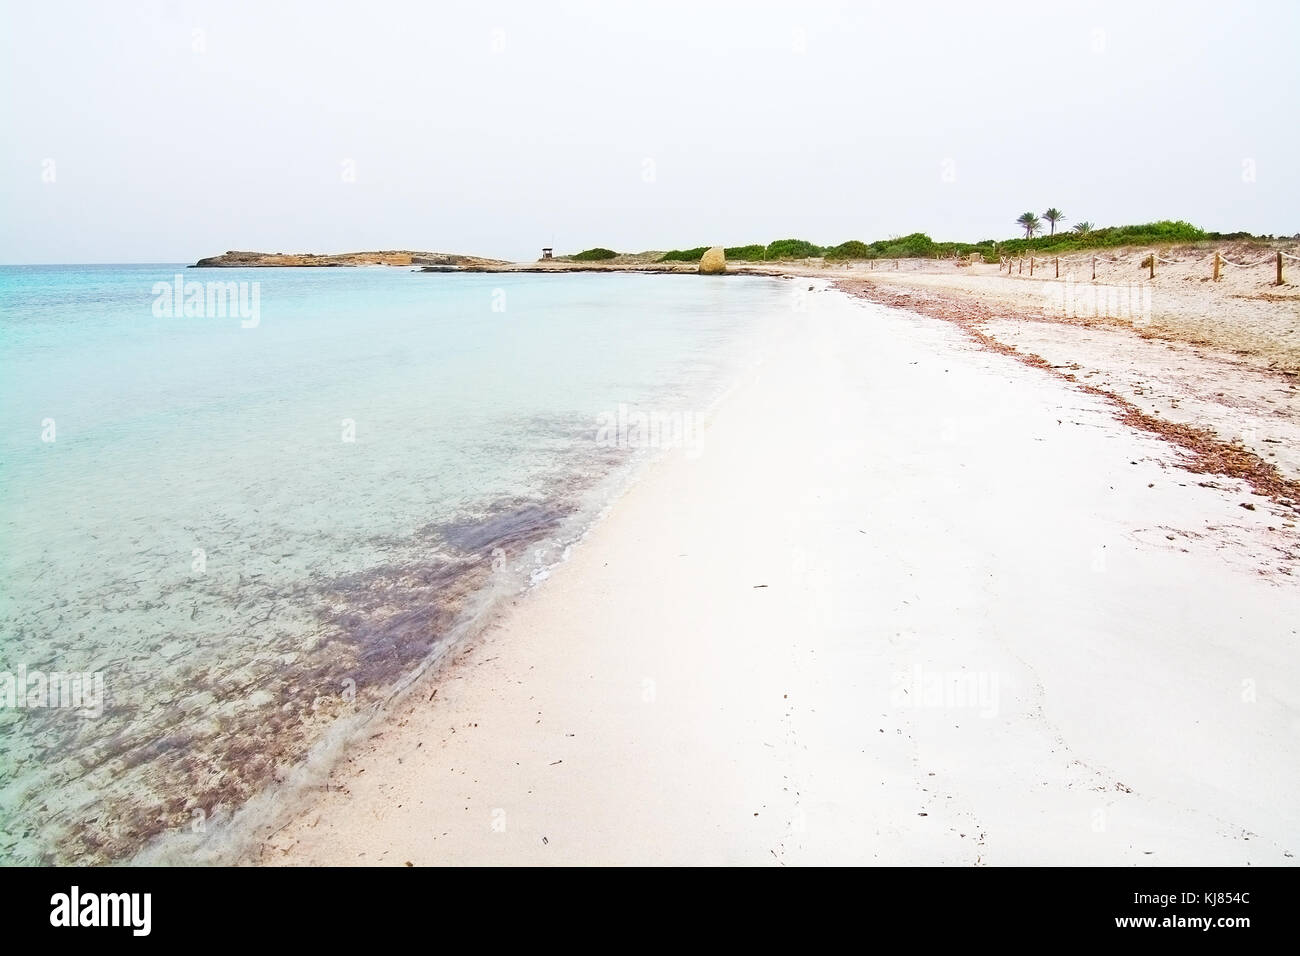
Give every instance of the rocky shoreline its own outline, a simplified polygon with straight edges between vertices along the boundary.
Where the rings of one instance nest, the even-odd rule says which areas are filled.
[[[362,267],[366,266],[427,267],[432,271],[440,271],[510,265],[503,260],[456,254],[404,250],[370,251],[330,254],[271,253],[233,250],[220,255],[200,259],[190,268],[324,267]]]
[[[660,252],[621,256],[609,261],[576,261],[568,259],[548,259],[519,262],[458,254],[410,251],[374,251],[333,254],[296,254],[232,251],[199,260],[190,268],[324,267],[363,267],[376,266],[409,267],[422,272],[533,273],[602,272],[636,272],[659,274],[725,273],[728,266],[719,248],[715,259],[703,268],[696,262],[659,262]],[[783,270],[765,269],[761,263],[757,268],[764,273],[784,274]]]

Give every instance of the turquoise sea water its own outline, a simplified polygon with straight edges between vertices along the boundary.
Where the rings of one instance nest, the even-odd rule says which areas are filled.
[[[0,678],[23,670],[102,675],[100,707],[87,691],[79,710],[41,700],[6,707],[0,683],[0,862],[127,860],[146,843],[199,832],[285,780],[322,741],[347,731],[476,621],[494,598],[539,580],[582,532],[613,486],[652,450],[597,438],[598,424],[621,407],[695,416],[728,385],[738,345],[788,302],[778,281],[696,276],[423,274],[401,269],[192,270],[163,266],[0,267]],[[170,314],[173,296],[156,291],[180,274],[184,282],[236,283],[257,314]]]

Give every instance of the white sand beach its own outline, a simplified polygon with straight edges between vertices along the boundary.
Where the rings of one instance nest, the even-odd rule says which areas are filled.
[[[980,347],[951,324],[821,290],[787,320],[708,424],[699,454],[672,450],[646,472],[543,585],[528,593],[376,724],[296,818],[253,852],[253,862],[293,864],[954,864],[1291,864],[1300,842],[1300,597],[1294,512],[1235,481],[1185,472],[1175,446],[1117,422],[1113,405],[1058,376]]]

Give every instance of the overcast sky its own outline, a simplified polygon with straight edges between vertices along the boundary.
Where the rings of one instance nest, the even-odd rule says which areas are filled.
[[[233,249],[328,252],[404,248],[534,259],[545,244],[566,252],[597,245],[628,251],[804,238],[826,244],[922,231],[940,240],[1015,236],[1015,215],[1056,205],[1069,219],[1103,225],[1180,217],[1221,232],[1300,233],[1300,2],[1120,3],[861,2],[629,3],[511,2],[109,3],[0,0],[0,262],[175,262]]]

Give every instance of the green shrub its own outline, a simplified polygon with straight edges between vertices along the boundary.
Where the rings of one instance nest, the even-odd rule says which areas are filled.
[[[764,258],[768,260],[794,259],[823,256],[825,249],[805,240],[791,239],[772,241],[764,250]]]
[[[923,233],[914,233],[897,240],[897,245],[904,249],[904,257],[923,257],[933,255],[935,244],[929,236]]]
[[[1151,223],[1094,229],[1083,235],[1070,232],[1030,239],[1020,238],[1006,240],[999,245],[1004,253],[1012,255],[1031,253],[1061,253],[1084,249],[1120,246],[1202,241],[1212,236],[1192,224],[1182,221],[1161,221]]]
[[[864,259],[870,258],[871,252],[866,244],[857,240],[850,240],[825,250],[826,259],[839,260]]]
[[[698,247],[693,249],[681,250],[675,250],[667,252],[660,258],[660,262],[699,262],[709,247]]]
[[[612,250],[596,247],[597,248],[588,249],[568,257],[566,257],[572,261],[582,262],[608,260],[617,257],[618,253]]]
[[[852,239],[832,247],[821,247],[805,240],[791,239],[777,240],[765,246],[751,245],[725,248],[727,259],[741,261],[788,260],[824,256],[830,260],[956,257],[978,254],[988,263],[998,263],[1001,256],[1017,256],[1031,253],[1044,256],[1098,247],[1203,241],[1207,239],[1256,239],[1248,233],[1208,233],[1187,222],[1168,220],[1137,225],[1098,228],[1082,235],[1071,231],[1029,239],[1015,238],[1004,240],[985,239],[977,243],[936,242],[923,232],[866,243]],[[660,262],[698,262],[708,247],[666,252]]]

